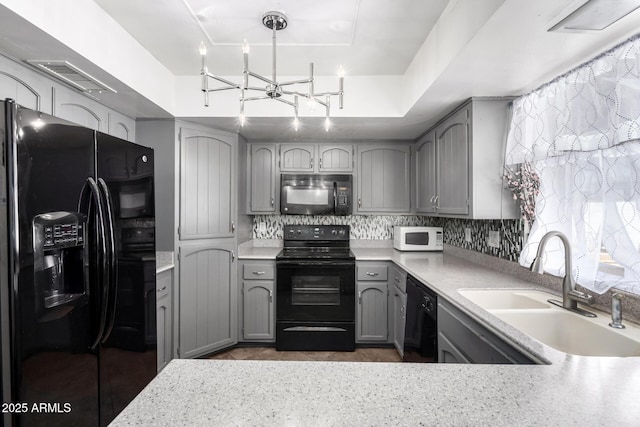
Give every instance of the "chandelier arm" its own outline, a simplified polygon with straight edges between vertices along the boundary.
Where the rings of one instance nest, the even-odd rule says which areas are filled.
[[[291,95],[296,95],[308,98],[310,98],[308,94],[297,91],[288,91],[284,90],[283,89],[282,94]]]
[[[277,85],[277,82],[273,81],[262,76],[253,72],[249,71],[248,70],[248,74],[253,77],[263,81],[269,84],[276,85]]]
[[[210,73],[206,73],[207,76],[215,80],[225,84],[232,87],[233,88],[240,89],[242,85],[238,84],[237,84],[225,79],[211,74]]]
[[[333,96],[339,96],[340,94],[340,92],[324,92],[320,93],[317,93],[314,95],[319,96],[328,96],[326,95]]]
[[[272,99],[272,98],[268,96],[263,96],[265,97],[251,97],[242,99],[246,102],[247,101],[251,101],[267,99]]]
[[[303,80],[298,80],[283,82],[278,85],[280,86],[284,86],[298,84],[304,84],[309,83],[313,80],[311,79],[305,79]]]
[[[227,90],[239,89],[239,87],[221,87],[219,88],[215,88],[211,89],[203,90],[203,92],[215,92]]]
[[[262,87],[248,87],[244,89],[247,90],[252,90],[257,91],[266,92],[266,88]]]
[[[290,101],[280,98],[273,98],[278,101],[286,104],[291,106],[295,108],[297,108],[296,104]]]

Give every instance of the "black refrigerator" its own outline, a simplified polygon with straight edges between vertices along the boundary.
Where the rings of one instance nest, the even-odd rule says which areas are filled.
[[[154,216],[153,150],[50,116],[17,106],[12,100],[0,101],[0,136],[2,140],[0,183],[0,313],[2,320],[2,380],[3,424],[22,426],[77,426],[107,425],[156,375],[155,225]]]

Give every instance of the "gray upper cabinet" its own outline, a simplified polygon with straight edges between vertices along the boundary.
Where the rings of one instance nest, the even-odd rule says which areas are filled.
[[[317,150],[318,154],[318,172],[325,173],[338,173],[353,172],[353,145],[344,144],[342,145],[319,145]]]
[[[419,213],[432,213],[436,211],[434,200],[437,194],[436,189],[436,135],[434,130],[420,140],[416,148],[415,155],[415,166],[417,176],[416,187],[416,211]]]
[[[85,97],[79,95],[73,91],[57,84],[54,88],[54,110],[53,115],[89,128],[97,130],[105,133],[109,133],[108,124],[108,109],[100,104]]]
[[[0,99],[12,98],[19,105],[38,111],[51,114],[51,82],[44,77],[0,55]]]
[[[429,130],[418,142],[415,149],[416,212],[428,215],[481,219],[519,218],[519,210],[511,195],[502,182],[505,135],[507,124],[509,99],[497,98],[473,98],[460,106]]]
[[[311,144],[306,145],[294,144],[280,144],[280,172],[314,172],[314,167],[316,146]]]
[[[108,133],[113,136],[129,141],[134,142],[135,140],[135,120],[132,119],[121,114],[109,111],[108,116]]]
[[[179,354],[181,358],[191,358],[201,356],[216,350],[235,344],[237,340],[237,290],[236,283],[237,273],[234,250],[235,245],[233,241],[214,242],[209,244],[183,244],[179,250]]]
[[[284,143],[279,145],[280,155],[280,171],[286,173],[293,172],[298,173],[302,172],[309,173],[349,173],[353,171],[354,158],[353,160],[354,148],[353,144],[298,144]]]
[[[0,55],[0,99],[12,98],[18,105],[48,114],[130,141],[135,141],[135,120],[110,109],[77,91],[59,83],[34,71],[32,68],[24,66]]]
[[[438,167],[437,192],[434,200],[437,211],[446,214],[465,215],[469,213],[469,123],[471,109],[470,105],[451,116],[435,129],[437,147],[436,151]]]
[[[180,128],[180,215],[179,236],[180,240],[232,237],[235,231],[235,206],[236,202],[235,181],[235,141],[230,137],[187,128]]]
[[[248,214],[265,213],[274,213],[276,210],[278,196],[276,186],[276,148],[275,144],[251,144],[249,149],[248,166],[248,172],[249,191],[247,191],[248,199]]]
[[[410,148],[408,144],[398,143],[391,143],[383,145],[358,145],[357,187],[356,208],[355,212],[360,214],[381,213],[407,213],[411,212],[410,191]]]

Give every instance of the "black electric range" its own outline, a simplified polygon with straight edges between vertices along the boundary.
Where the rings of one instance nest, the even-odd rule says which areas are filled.
[[[279,350],[342,351],[353,351],[355,347],[355,257],[349,248],[349,226],[339,225],[302,225],[284,227],[284,249],[276,256],[277,278],[276,347]]]

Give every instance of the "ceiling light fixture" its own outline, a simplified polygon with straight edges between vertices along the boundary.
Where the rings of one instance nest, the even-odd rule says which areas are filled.
[[[308,79],[278,82],[276,78],[276,32],[285,29],[288,23],[286,16],[279,12],[271,11],[264,14],[262,20],[263,25],[272,30],[272,79],[266,78],[249,70],[249,54],[250,48],[246,38],[242,44],[243,58],[242,84],[237,84],[210,73],[206,64],[206,56],[207,50],[204,42],[200,42],[199,51],[202,57],[202,67],[201,71],[202,85],[201,89],[204,94],[204,105],[209,107],[209,92],[236,89],[240,89],[240,109],[239,120],[242,127],[246,121],[244,109],[245,102],[257,100],[270,99],[284,103],[294,108],[293,128],[297,131],[299,127],[298,106],[298,97],[308,98],[308,105],[312,111],[318,103],[325,107],[325,130],[328,131],[330,127],[330,96],[338,96],[339,109],[343,109],[344,79],[344,70],[341,65],[338,72],[338,91],[315,93],[314,88],[314,64],[310,62],[310,74]],[[266,83],[266,87],[249,86],[249,76]],[[284,87],[307,84],[307,92],[295,90],[286,90]],[[221,83],[223,87],[209,88],[209,78]],[[247,96],[247,91],[257,91],[265,94],[260,96]]]
[[[549,29],[549,31],[599,31],[604,29],[621,19],[640,7],[640,0],[587,0],[559,22]]]

